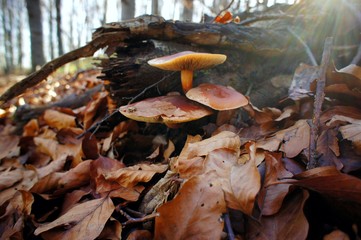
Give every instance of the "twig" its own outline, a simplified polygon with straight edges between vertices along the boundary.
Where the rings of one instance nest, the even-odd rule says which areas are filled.
[[[165,76],[163,78],[156,82],[150,85],[143,89],[140,93],[133,97],[132,98],[128,103],[129,104],[133,103],[136,100],[147,92],[147,91],[156,86],[163,81],[175,74],[177,72],[172,72],[172,73]]]
[[[135,218],[131,217],[131,216],[121,209],[119,209],[119,213],[123,215],[126,219],[127,217],[127,221],[123,223],[122,224],[123,227],[130,224],[135,223],[143,222],[148,221],[160,215],[159,214],[158,212],[157,212],[147,215],[143,217]]]
[[[311,129],[310,141],[309,152],[309,161],[307,167],[309,169],[317,168],[320,164],[318,160],[319,158],[317,150],[317,145],[318,135],[320,123],[320,117],[323,103],[325,95],[326,73],[330,62],[332,50],[333,37],[328,37],[325,41],[321,65],[319,71],[317,82],[316,93],[314,102],[314,106],[312,122],[310,127]]]
[[[212,22],[216,22],[215,21],[222,13],[230,8],[234,1],[235,0],[232,0],[224,9],[219,12],[213,20]]]
[[[299,36],[289,27],[287,27],[287,30],[302,44],[305,49],[306,52],[313,66],[317,66],[318,65],[317,61],[314,56],[311,50],[307,44],[302,40],[300,36]]]
[[[69,62],[76,60],[82,57],[89,57],[93,55],[99,48],[102,48],[108,45],[117,44],[122,41],[127,37],[125,33],[106,33],[105,35],[98,37],[94,39],[86,45],[82,47],[65,54],[47,63],[39,70],[31,74],[19,82],[10,87],[4,94],[0,96],[0,107],[6,102],[16,96],[22,93],[27,89],[39,83],[45,79],[54,71],[58,68]]]
[[[225,222],[225,226],[228,236],[228,240],[234,240],[235,238],[234,233],[232,228],[230,219],[229,214],[230,213],[227,213],[223,214],[223,217]]]

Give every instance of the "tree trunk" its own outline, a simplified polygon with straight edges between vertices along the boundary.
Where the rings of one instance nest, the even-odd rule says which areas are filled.
[[[107,21],[107,17],[106,19],[107,14],[107,10],[108,2],[109,1],[105,0],[103,2],[103,15],[101,21],[101,25],[104,25]]]
[[[158,0],[152,0],[152,15],[156,15],[159,16],[160,14],[159,8],[159,4]]]
[[[130,19],[134,18],[135,12],[135,0],[121,0],[121,19],[123,20]]]
[[[50,0],[49,3],[49,10],[48,8],[49,16],[48,22],[49,26],[49,38],[50,54],[50,58],[53,59],[54,59],[55,55],[54,54],[54,49],[53,34],[54,30],[53,32],[53,0]]]
[[[22,42],[23,36],[23,28],[24,28],[23,24],[24,24],[22,15],[20,15],[17,19],[17,45],[18,51],[17,60],[17,64],[20,71],[22,71],[23,67],[23,46]],[[26,7],[22,4],[24,3],[18,3],[18,8],[19,12],[22,12],[25,8]]]
[[[30,33],[31,37],[31,52],[32,70],[36,70],[37,66],[42,66],[45,62],[43,46],[43,39],[42,18],[40,0],[26,0],[29,20]]]
[[[4,72],[7,74],[11,72],[13,70],[14,66],[14,53],[13,49],[14,49],[12,37],[13,18],[12,7],[13,6],[9,6],[6,0],[3,0],[2,3],[3,14],[2,17],[4,35],[4,39],[5,55],[4,53],[5,59],[5,63]]]
[[[182,17],[181,15],[182,20],[190,22],[192,22],[193,12],[193,0],[183,0],[183,8]]]
[[[62,55],[64,54],[63,45],[62,37],[61,16],[61,0],[57,0],[55,1],[56,13],[56,19],[57,35],[58,53],[58,55]]]

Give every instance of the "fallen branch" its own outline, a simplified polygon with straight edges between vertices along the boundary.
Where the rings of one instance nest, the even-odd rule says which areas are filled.
[[[319,71],[317,82],[316,93],[314,102],[314,106],[312,122],[310,127],[311,129],[310,143],[309,152],[309,161],[307,167],[309,169],[315,168],[321,165],[318,160],[319,156],[317,150],[317,144],[320,122],[320,117],[322,109],[322,105],[324,100],[325,94],[324,89],[325,91],[326,77],[326,72],[330,62],[331,57],[332,49],[333,38],[327,37],[325,41],[321,65]]]
[[[6,102],[22,93],[27,89],[37,84],[45,79],[55,70],[65,64],[83,57],[91,57],[97,50],[108,46],[108,54],[113,53],[117,46],[125,45],[130,42],[154,39],[154,40],[169,41],[190,45],[225,47],[244,51],[260,53],[260,55],[279,54],[287,48],[289,37],[280,30],[274,31],[270,29],[265,29],[246,27],[234,24],[191,23],[176,21],[166,21],[162,18],[157,16],[147,15],[123,22],[107,24],[95,31],[93,35],[93,40],[84,46],[68,53],[47,63],[40,69],[14,85],[3,94],[0,98],[0,106],[3,106]]]

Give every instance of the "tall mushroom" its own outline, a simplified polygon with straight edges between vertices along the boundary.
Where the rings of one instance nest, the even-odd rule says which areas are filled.
[[[199,53],[194,52],[190,51],[186,51],[171,55],[153,59],[148,61],[148,64],[155,67],[165,70],[177,71],[181,71],[181,81],[183,90],[185,93],[192,88],[193,76],[193,71],[201,69],[209,68],[222,63],[227,59],[226,55],[221,54]]]
[[[242,94],[230,87],[208,83],[203,83],[196,87],[189,90],[186,94],[187,98],[212,108],[216,110],[229,110],[238,108],[244,106],[248,104],[248,99]]]

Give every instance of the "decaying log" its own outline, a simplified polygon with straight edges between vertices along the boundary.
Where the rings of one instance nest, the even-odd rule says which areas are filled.
[[[0,104],[3,104],[14,97],[24,92],[26,89],[35,85],[46,78],[49,74],[61,66],[67,63],[83,57],[88,57],[93,55],[98,49],[108,47],[107,53],[112,54],[117,47],[121,47],[133,42],[140,42],[144,40],[152,40],[169,41],[183,44],[188,47],[193,46],[199,46],[216,50],[221,48],[228,49],[232,52],[236,49],[240,51],[251,52],[265,56],[274,55],[278,55],[287,49],[289,41],[289,34],[285,31],[275,31],[259,28],[245,27],[234,24],[191,23],[175,21],[166,21],[160,17],[146,15],[135,19],[118,23],[107,24],[94,32],[92,41],[83,47],[77,49],[47,63],[39,70],[35,72],[13,86],[0,97]]]

